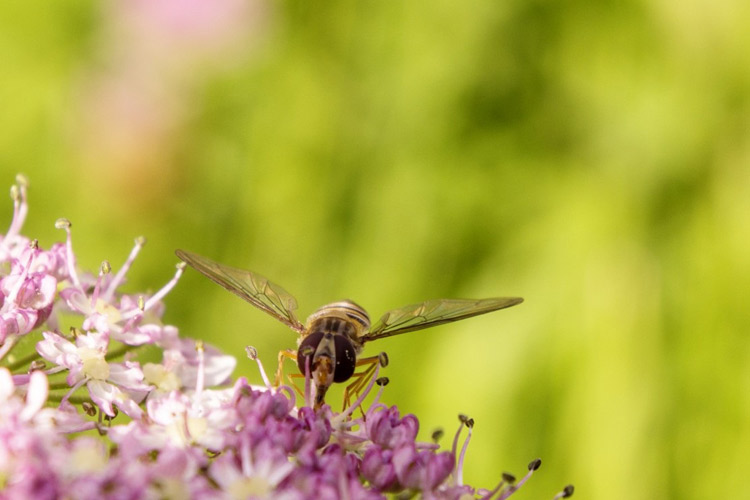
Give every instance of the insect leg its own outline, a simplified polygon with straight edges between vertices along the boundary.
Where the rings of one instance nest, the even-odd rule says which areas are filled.
[[[296,362],[297,358],[296,351],[287,349],[286,349],[279,352],[278,357],[278,365],[277,370],[275,375],[274,386],[276,387],[280,386],[283,381],[283,364],[286,359],[290,359]]]
[[[365,367],[362,371],[353,373],[352,377],[353,381],[347,385],[344,391],[344,410],[351,405],[351,400],[359,396],[361,392],[368,384],[372,378],[378,366],[383,367],[387,366],[388,362],[388,358],[386,352],[382,352],[377,355],[357,360],[356,367]]]

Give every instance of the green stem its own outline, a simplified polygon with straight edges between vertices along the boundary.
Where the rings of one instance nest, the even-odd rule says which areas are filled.
[[[73,404],[81,404],[85,402],[94,404],[90,398],[79,396],[71,396],[66,400]],[[49,394],[48,401],[61,402],[65,395],[63,394]]]
[[[33,352],[22,358],[21,358],[14,362],[9,364],[7,367],[12,373],[25,365],[29,364],[34,361],[41,358],[41,357],[37,352]]]
[[[58,382],[60,383],[50,383],[49,385],[49,389],[52,390],[65,389],[69,389],[70,387],[67,383],[63,382]]]
[[[132,350],[137,348],[133,346],[124,345],[119,348],[113,351],[109,352],[105,355],[105,360],[110,360],[124,355]]]

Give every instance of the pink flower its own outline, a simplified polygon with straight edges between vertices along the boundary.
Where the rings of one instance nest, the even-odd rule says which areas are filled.
[[[202,342],[180,338],[176,327],[160,324],[163,298],[179,280],[181,267],[170,281],[152,296],[124,295],[117,291],[144,242],[139,239],[121,269],[113,276],[106,261],[97,275],[77,272],[69,221],[57,221],[67,234],[66,242],[45,253],[19,233],[26,214],[25,185],[16,188],[14,219],[6,236],[0,238],[0,257],[10,274],[0,277],[0,360],[11,351],[20,335],[41,335],[35,346],[38,355],[9,361],[15,373],[0,367],[0,499],[113,498],[265,498],[286,499],[331,498],[382,499],[389,495],[456,500],[478,496],[487,500],[504,500],[516,492],[540,466],[540,460],[530,462],[527,474],[517,482],[507,473],[493,490],[477,489],[463,483],[464,459],[472,433],[473,420],[462,416],[450,450],[443,451],[436,443],[417,442],[419,422],[415,416],[379,402],[386,384],[378,382],[375,398],[368,396],[377,379],[377,371],[353,404],[339,414],[326,405],[316,411],[309,400],[299,403],[290,387],[272,388],[253,347],[246,350],[257,363],[266,387],[253,387],[243,377],[231,382],[237,360]],[[141,344],[163,351],[161,362],[141,364],[136,361]],[[565,498],[574,492],[569,485],[554,498]],[[76,321],[67,328],[59,326],[71,316]],[[95,429],[100,436],[77,434]],[[468,432],[459,448],[459,439],[466,428]],[[85,385],[89,397],[78,396]],[[367,399],[373,401],[368,409],[361,406]],[[60,309],[72,314],[55,316]]]
[[[108,345],[108,336],[104,334],[93,334],[79,335],[73,343],[53,332],[43,332],[44,340],[37,343],[37,352],[45,359],[57,365],[58,370],[64,368],[70,370],[66,381],[74,389],[85,384],[93,401],[109,416],[115,416],[113,405],[132,418],[139,418],[144,414],[138,405],[150,390],[149,386],[143,382],[143,374],[138,363],[126,361],[122,363],[109,363],[105,357]]]

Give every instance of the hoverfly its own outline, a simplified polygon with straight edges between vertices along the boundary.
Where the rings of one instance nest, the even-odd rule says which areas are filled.
[[[475,300],[465,299],[442,299],[430,300],[388,311],[373,326],[366,311],[351,300],[343,300],[322,306],[308,317],[304,325],[294,315],[297,305],[295,298],[281,287],[258,274],[224,265],[194,253],[178,249],[175,254],[186,263],[216,283],[285,324],[299,334],[297,350],[280,351],[275,381],[276,387],[282,383],[282,366],[285,358],[295,360],[302,375],[311,378],[315,390],[314,405],[316,409],[323,405],[327,390],[334,383],[346,382],[354,377],[355,381],[347,386],[344,393],[345,403],[350,393],[357,393],[372,376],[377,365],[385,366],[387,359],[385,353],[363,359],[357,359],[367,342],[460,320],[520,304],[524,299],[517,297],[506,297]],[[355,373],[356,369],[364,366],[363,372]]]

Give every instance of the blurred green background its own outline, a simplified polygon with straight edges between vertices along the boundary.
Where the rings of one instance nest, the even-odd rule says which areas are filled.
[[[742,1],[569,2],[521,1],[309,3],[256,0],[135,0],[131,2],[3,2],[0,6],[0,184],[10,187],[17,171],[30,177],[30,213],[25,232],[46,247],[64,236],[52,226],[60,215],[71,219],[80,266],[94,270],[105,257],[118,267],[139,234],[150,240],[129,276],[131,290],[156,289],[171,277],[177,246],[265,274],[298,296],[302,318],[324,303],[351,297],[377,317],[388,309],[429,298],[521,295],[527,302],[507,311],[379,342],[365,352],[387,351],[391,357],[385,401],[420,416],[425,439],[434,427],[445,427],[448,447],[460,411],[476,419],[464,476],[467,483],[492,488],[504,469],[522,475],[529,460],[540,456],[545,463],[518,498],[549,498],[565,484],[575,483],[577,499],[738,498],[747,495],[750,463],[750,53],[750,4]],[[255,366],[242,358],[245,344],[256,345],[269,372],[274,369],[277,350],[294,346],[292,332],[190,270],[167,300],[167,319],[188,336],[206,339],[241,358],[238,372],[259,381]],[[8,198],[0,213],[9,222],[12,204]]]

